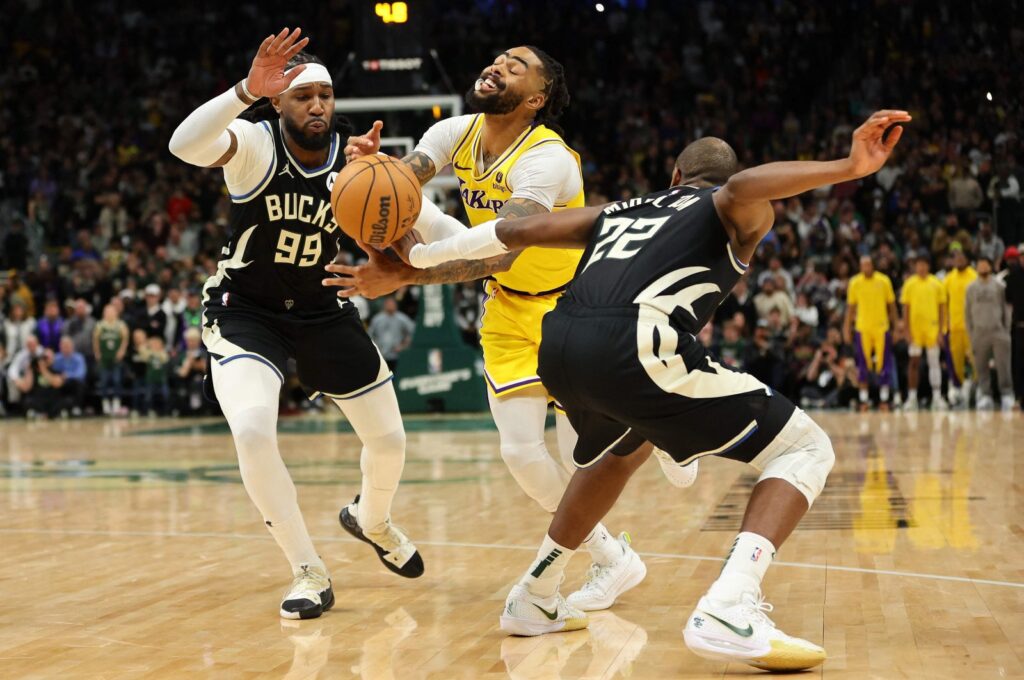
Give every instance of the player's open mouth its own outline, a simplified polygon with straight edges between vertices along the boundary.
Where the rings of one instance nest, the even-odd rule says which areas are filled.
[[[475,88],[477,92],[497,92],[501,87],[499,78],[493,74],[489,74],[480,78],[476,81]]]

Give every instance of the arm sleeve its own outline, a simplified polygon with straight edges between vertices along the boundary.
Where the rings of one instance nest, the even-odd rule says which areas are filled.
[[[473,117],[472,114],[445,119],[431,126],[423,136],[413,151],[425,154],[433,163],[437,172],[438,172],[451,163],[453,153],[462,135],[468,127]]]
[[[537,202],[550,211],[555,207],[565,205],[579,194],[583,187],[580,168],[575,159],[563,145],[552,142],[537,147],[525,153],[517,160],[509,173],[508,182],[512,192],[512,198],[524,198]]]
[[[226,131],[230,123],[249,106],[240,100],[232,88],[203,104],[194,111],[175,129],[168,144],[170,152],[185,162],[199,166],[208,166],[217,161],[230,147],[230,137]]]
[[[420,214],[414,226],[415,230],[426,243],[432,243],[460,233],[468,228],[456,218],[446,214],[437,207],[427,196],[423,194],[422,199]]]

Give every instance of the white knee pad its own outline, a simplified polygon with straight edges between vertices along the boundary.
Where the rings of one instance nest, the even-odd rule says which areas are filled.
[[[538,503],[548,512],[554,512],[557,508],[568,482],[569,473],[551,457],[543,441],[502,443],[501,455],[510,472],[524,492]]]
[[[788,482],[804,495],[810,507],[822,491],[835,460],[834,450],[827,434],[802,411],[798,410],[779,436],[751,464],[762,471],[758,481],[770,478],[777,478]]]
[[[920,357],[922,354],[922,347],[919,345],[913,343],[908,346],[908,356],[913,357]]]
[[[363,440],[363,450],[361,456],[360,466],[364,479],[368,479],[373,487],[379,489],[393,489],[397,487],[404,465],[406,442],[406,435],[404,430],[397,430],[390,433],[374,437],[368,437]]]

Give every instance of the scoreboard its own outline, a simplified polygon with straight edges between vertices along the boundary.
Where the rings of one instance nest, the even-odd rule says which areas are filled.
[[[428,55],[423,44],[424,12],[428,11],[429,3],[424,0],[415,0],[392,2],[376,2],[372,0],[356,0],[354,4],[356,13],[356,49],[354,66],[357,96],[409,95],[423,90],[422,70]]]

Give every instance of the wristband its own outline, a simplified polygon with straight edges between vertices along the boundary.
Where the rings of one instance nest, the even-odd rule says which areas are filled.
[[[254,96],[247,88],[247,77],[241,81],[241,87],[243,94],[252,102],[242,102],[250,105],[260,98]]]

